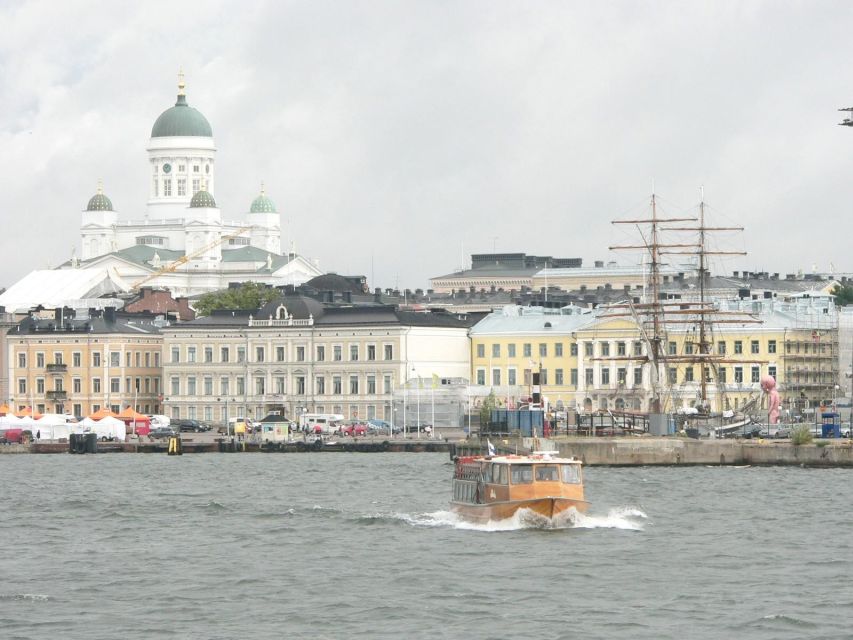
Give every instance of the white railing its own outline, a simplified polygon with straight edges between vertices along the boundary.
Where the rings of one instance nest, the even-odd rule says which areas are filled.
[[[267,319],[257,319],[250,316],[249,319],[249,327],[290,327],[313,326],[314,322],[313,315],[310,315],[308,319],[296,319],[291,317],[286,319],[275,319],[271,318]]]

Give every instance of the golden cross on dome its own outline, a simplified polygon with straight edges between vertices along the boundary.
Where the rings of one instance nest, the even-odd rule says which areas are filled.
[[[99,178],[98,181],[97,193],[100,195],[103,194],[103,182],[101,178]]]
[[[178,96],[185,96],[185,89],[184,72],[180,66],[178,76]]]
[[[261,183],[261,192],[260,192],[262,196],[265,195],[265,186],[263,180]]]

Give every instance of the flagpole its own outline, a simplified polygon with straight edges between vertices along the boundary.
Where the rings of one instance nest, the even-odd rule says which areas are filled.
[[[434,397],[436,385],[436,376],[437,375],[433,374],[432,390],[431,397],[432,411],[431,424],[431,438],[435,438],[436,425],[435,422],[435,397]]]

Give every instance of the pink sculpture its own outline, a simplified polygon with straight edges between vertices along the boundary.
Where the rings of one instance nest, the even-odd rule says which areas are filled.
[[[772,376],[766,375],[761,378],[760,385],[763,391],[768,394],[768,414],[769,424],[778,425],[780,413],[780,396],[776,388],[776,381]]]

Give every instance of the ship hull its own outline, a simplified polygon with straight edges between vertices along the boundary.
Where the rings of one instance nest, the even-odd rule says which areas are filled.
[[[545,497],[520,500],[516,500],[478,504],[455,502],[451,502],[451,511],[457,514],[464,519],[479,524],[511,518],[520,510],[525,509],[550,520],[573,507],[580,512],[585,512],[588,505],[586,501],[572,498],[556,497]]]

